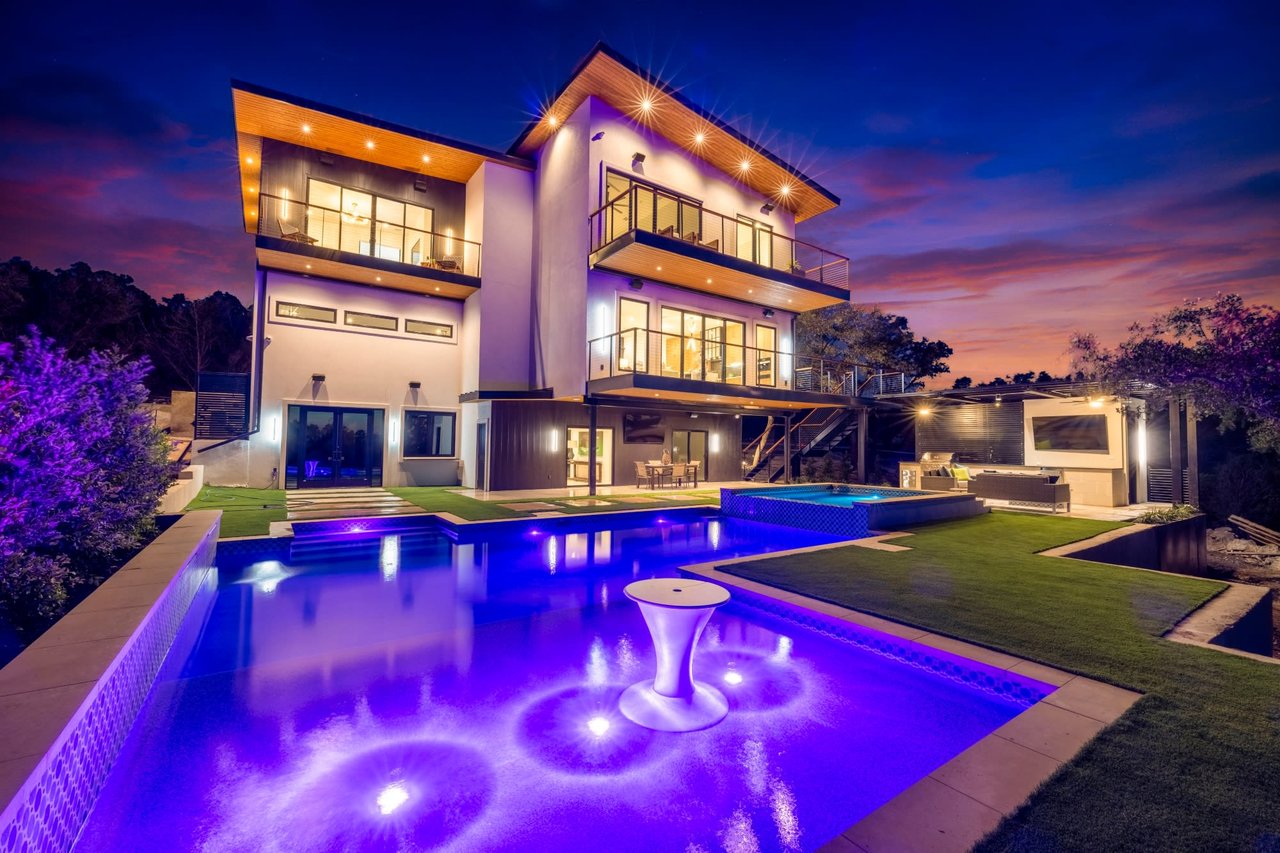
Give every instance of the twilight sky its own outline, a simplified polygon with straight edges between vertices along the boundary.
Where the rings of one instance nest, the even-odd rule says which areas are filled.
[[[242,231],[229,87],[231,77],[503,150],[598,38],[606,41],[797,165],[842,197],[842,207],[801,226],[801,236],[852,257],[855,299],[907,315],[917,332],[953,345],[952,374],[981,378],[1028,369],[1066,370],[1067,335],[1078,328],[1116,342],[1129,324],[1188,298],[1234,290],[1252,301],[1280,301],[1280,4],[1205,2],[1187,4],[895,3],[769,4],[479,3],[354,4],[322,1],[229,5],[225,13],[192,8],[219,4],[22,3],[6,13],[8,37],[0,65],[0,251],[53,269],[79,260],[131,276],[154,295],[231,290],[246,299],[253,270],[252,240]]]

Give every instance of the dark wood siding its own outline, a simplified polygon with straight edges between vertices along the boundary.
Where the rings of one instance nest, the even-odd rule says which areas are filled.
[[[307,178],[312,177],[394,199],[434,209],[433,230],[441,235],[449,228],[459,238],[464,237],[466,185],[459,183],[399,170],[334,154],[328,154],[276,140],[264,139],[262,151],[262,192],[280,196],[280,189],[287,188],[296,201],[306,201]],[[332,161],[332,165],[321,162],[321,156]]]
[[[936,407],[928,416],[916,415],[916,457],[925,452],[949,452],[957,454],[957,461],[982,464],[1024,465],[1023,406],[1021,402],[1009,402],[998,406],[991,404],[972,404]]]
[[[490,484],[491,490],[549,488],[565,487],[567,480],[567,462],[564,446],[566,429],[571,426],[584,427],[589,423],[589,407],[577,403],[542,401],[493,401],[489,424]],[[730,415],[699,414],[696,418],[681,412],[660,412],[666,445],[670,447],[673,430],[702,430],[720,435],[719,452],[708,452],[708,468],[704,479],[711,481],[741,480],[741,421]],[[622,423],[624,411],[646,411],[641,406],[631,409],[599,407],[597,427],[613,429],[614,485],[633,485],[635,481],[635,462],[659,458],[664,447],[654,444],[627,444],[623,442]]]

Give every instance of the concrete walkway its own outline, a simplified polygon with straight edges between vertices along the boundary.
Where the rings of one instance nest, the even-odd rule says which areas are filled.
[[[639,495],[653,498],[679,500],[688,499],[688,493],[710,491],[718,493],[721,487],[758,486],[764,488],[780,484],[752,483],[740,480],[727,482],[700,482],[697,487],[674,488],[669,486],[652,490],[646,486],[638,488],[634,482],[614,485],[601,485],[597,487],[597,496],[614,496]],[[457,494],[482,501],[561,500],[590,497],[587,485],[566,487],[541,489],[490,491],[461,488],[449,490]]]
[[[370,516],[417,515],[427,513],[422,508],[400,498],[381,488],[351,488],[337,489],[289,490],[286,494],[287,520],[292,521],[316,520]]]

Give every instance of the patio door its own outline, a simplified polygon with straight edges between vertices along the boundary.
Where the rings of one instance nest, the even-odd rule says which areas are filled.
[[[707,461],[707,431],[697,430],[673,430],[671,454],[673,464],[686,464],[692,462],[700,462],[700,472],[699,476],[705,478],[708,472]]]
[[[382,484],[382,432],[383,414],[382,410],[307,406],[289,406],[290,433],[287,451],[286,488],[308,488],[367,487]]]

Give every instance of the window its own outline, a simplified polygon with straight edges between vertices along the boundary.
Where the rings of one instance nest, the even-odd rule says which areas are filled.
[[[440,258],[449,248],[442,239],[437,247],[433,227],[433,211],[428,208],[312,178],[308,180],[307,235],[319,247],[356,253],[392,261],[417,265],[430,258]]]
[[[346,311],[344,315],[344,325],[387,331],[398,331],[398,319],[394,317],[364,313],[360,312]]]
[[[295,303],[276,301],[276,316],[294,319],[300,319],[326,323],[336,323],[337,315],[336,309],[326,308]]]
[[[737,218],[737,257],[765,266],[772,266],[772,245],[773,241],[772,226],[752,219],[740,214]]]
[[[622,173],[610,171],[606,175],[605,202],[611,204],[604,223],[604,242],[608,242],[631,230],[643,230],[692,241],[702,239],[701,202],[633,179]]]
[[[647,372],[648,338],[648,302],[622,298],[619,302],[619,341],[617,349],[618,370],[624,372]]]
[[[433,457],[455,457],[454,445],[456,414],[452,412],[404,411],[404,456],[408,458]]]
[[[665,307],[661,311],[661,362],[662,375],[697,380],[743,384],[745,326],[743,322]]]
[[[442,323],[409,319],[405,319],[405,332],[413,334],[444,338],[452,338],[454,329],[452,325]]]
[[[766,325],[757,324],[755,328],[756,363],[756,381],[759,386],[772,386],[776,385],[775,365],[776,361],[776,329]]]

